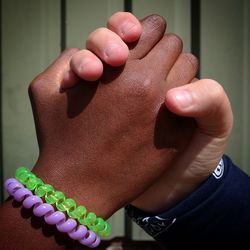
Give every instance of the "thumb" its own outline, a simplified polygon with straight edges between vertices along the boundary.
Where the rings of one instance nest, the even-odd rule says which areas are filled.
[[[165,103],[169,110],[178,115],[188,117],[193,117],[197,121],[198,127],[201,133],[214,137],[220,137],[218,138],[228,137],[231,131],[233,122],[233,116],[230,104],[227,96],[224,90],[220,84],[213,80],[207,79],[202,79],[180,87],[174,88],[168,91],[166,95]]]

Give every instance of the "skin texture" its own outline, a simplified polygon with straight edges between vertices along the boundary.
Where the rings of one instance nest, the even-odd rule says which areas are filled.
[[[128,58],[128,48],[126,43],[134,42],[138,40],[141,34],[141,25],[137,18],[130,13],[126,12],[117,12],[108,19],[107,28],[100,28],[92,32],[89,36],[86,42],[86,49],[80,50],[73,54],[70,61],[71,69],[65,76],[63,81],[61,83],[61,88],[66,89],[72,87],[82,79],[89,81],[95,81],[99,79],[103,72],[103,62],[109,65],[116,66],[123,66]],[[110,50],[110,46],[114,48]]]
[[[181,154],[176,157],[171,167],[165,170],[161,177],[133,202],[133,205],[145,211],[153,213],[158,213],[166,210],[185,198],[190,194],[203,182],[208,178],[219,162],[224,152],[232,128],[233,120],[233,116],[230,104],[226,94],[222,87],[215,81],[208,79],[203,79],[184,86],[169,90],[166,96],[165,104],[170,110],[176,114],[187,117],[194,117],[197,125],[188,146]]]
[[[164,211],[186,197],[196,189],[212,172],[222,156],[230,134],[233,122],[233,116],[229,101],[225,92],[219,83],[213,80],[207,79],[199,80],[191,78],[195,76],[198,64],[196,59],[192,54],[182,53],[178,58],[168,75],[167,80],[168,83],[174,82],[175,86],[167,92],[165,102],[166,107],[174,113],[180,116],[194,118],[197,126],[192,135],[192,139],[188,147],[176,158],[172,164],[151,187],[131,203],[143,210],[153,213]],[[116,36],[119,35],[125,43],[127,38],[122,32],[127,23],[130,23],[132,17],[127,13],[118,12],[109,18],[108,27],[115,32],[107,38],[106,44],[113,43],[117,40]],[[89,55],[81,56],[76,53],[72,58],[71,62],[73,72],[79,63],[88,59]],[[124,33],[134,38],[138,35],[137,31],[140,30],[134,19],[132,19],[136,31],[129,29]],[[96,31],[96,40],[102,41],[103,37]],[[102,51],[105,48],[96,43],[96,50]],[[99,59],[106,60],[101,56],[95,59],[101,63]],[[191,84],[185,85],[185,84],[193,80]],[[78,61],[73,59],[77,55]],[[91,41],[92,36],[87,40]],[[184,87],[175,87],[182,85]]]
[[[170,34],[165,35],[165,21],[160,17],[155,15],[142,20],[142,34],[138,42],[130,45],[130,53],[126,65],[122,67],[113,68],[109,66],[105,66],[103,75],[97,83],[84,82],[69,90],[60,93],[60,75],[51,82],[52,76],[57,69],[66,65],[74,51],[67,51],[45,72],[34,80],[30,87],[30,95],[36,124],[40,155],[34,170],[41,178],[54,185],[56,189],[63,190],[68,196],[73,197],[80,203],[85,204],[89,209],[106,218],[112,215],[116,210],[132,201],[136,197],[162,173],[171,162],[185,147],[189,140],[194,124],[191,120],[184,120],[171,114],[164,106],[165,94],[169,88],[175,86],[175,79],[168,79],[168,75],[176,62],[182,50],[182,42],[177,36]],[[195,76],[189,75],[187,82]]]
[[[223,89],[217,82],[207,79],[180,86],[194,79],[197,69],[197,60],[191,54],[180,54],[166,77],[167,93],[165,98],[165,93],[159,94],[159,98],[165,99],[165,105],[174,113],[182,116],[193,117],[197,125],[192,131],[192,140],[187,148],[180,152],[165,172],[147,191],[134,201],[137,206],[145,210],[154,212],[164,209],[185,197],[211,173],[222,154],[232,126],[232,113],[228,99]],[[75,198],[74,193],[78,196],[88,198],[86,202],[99,204],[98,209],[108,206],[106,193],[102,192],[98,198],[91,196],[85,188],[90,181],[79,175],[80,171],[84,172],[81,167],[77,167],[81,164],[81,159],[72,157],[78,153],[82,154],[77,147],[69,147],[67,152],[62,151],[61,145],[71,143],[72,139],[66,134],[71,133],[74,139],[76,136],[75,131],[68,131],[72,128],[80,132],[79,123],[75,126],[65,126],[64,121],[65,115],[72,121],[76,118],[70,113],[70,109],[62,110],[66,102],[59,93],[62,86],[74,86],[80,81],[72,65],[78,67],[82,60],[89,59],[89,55],[93,56],[91,50],[79,55],[80,50],[72,49],[64,52],[56,62],[34,80],[30,89],[34,113],[44,106],[41,113],[35,114],[41,151],[49,158],[43,158],[41,154],[35,170],[45,181],[55,184],[69,195]],[[75,244],[63,235],[56,232],[53,227],[48,226],[41,220],[31,216],[32,212],[21,209],[21,205],[8,200],[0,208],[1,213],[0,222],[2,228],[1,235],[1,249],[64,249]],[[117,13],[109,19],[109,23],[119,18],[117,25],[113,25],[112,29],[125,41],[129,37],[138,37],[138,27],[134,31],[121,32],[121,28],[128,22],[127,18],[134,21],[135,17],[126,13]],[[46,128],[51,129],[50,123],[53,119],[60,120],[53,129],[52,138],[57,136],[58,130],[63,131],[64,140],[61,135],[60,143],[50,148],[52,152],[45,152],[49,149],[42,145],[50,145],[51,138],[46,139]],[[147,114],[149,105],[152,100],[148,100],[146,95],[141,95],[136,98],[136,104],[142,108],[139,117]],[[94,57],[93,63],[99,68],[102,58]],[[142,48],[141,42],[146,45],[146,34],[143,34],[138,46]],[[100,103],[100,109],[105,110],[106,102]],[[121,119],[120,126],[111,126],[110,131],[114,128],[123,128]],[[117,203],[111,200],[111,212]],[[73,161],[64,163],[65,155]],[[78,87],[79,91],[85,90],[91,87]],[[92,74],[98,79],[98,69]],[[94,191],[99,182],[95,182],[92,186]],[[136,133],[135,140],[143,140]],[[93,124],[93,128],[99,129],[100,125]],[[135,43],[133,52],[138,54]],[[78,55],[78,60],[73,61],[74,55]],[[73,98],[73,105],[76,100],[81,103],[77,98]],[[79,159],[79,165],[76,165],[75,159]],[[169,119],[168,111],[165,119]],[[125,187],[129,187],[129,183],[125,183]],[[94,145],[89,140],[88,145]],[[115,189],[112,185],[109,191]],[[74,96],[79,97],[73,90]],[[81,184],[77,182],[81,177]],[[128,199],[126,193],[123,198]],[[93,112],[88,118],[94,116]],[[136,177],[135,183],[140,178]],[[113,92],[113,98],[117,91]],[[57,159],[53,152],[57,153]],[[106,215],[110,212],[105,210]],[[145,75],[149,78],[146,71]],[[113,102],[113,106],[117,104]]]

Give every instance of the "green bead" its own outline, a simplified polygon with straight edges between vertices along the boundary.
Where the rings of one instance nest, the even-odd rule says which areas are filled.
[[[97,232],[102,231],[104,230],[106,225],[104,224],[106,223],[103,219],[99,217],[99,218],[96,219],[95,224],[90,226],[90,229],[93,231]]]
[[[20,177],[20,182],[25,185],[27,185],[28,180],[31,178],[36,178],[36,176],[31,172],[25,172],[27,173],[23,172],[25,173],[20,174],[19,179]]]
[[[34,190],[38,185],[40,185],[44,184],[41,179],[40,179],[36,177],[33,176],[29,177],[26,183],[26,187],[30,190]]]
[[[68,211],[66,212],[74,210],[76,207],[76,202],[72,199],[69,198],[59,204],[57,205],[56,206],[59,211]]]
[[[79,219],[87,214],[87,210],[86,207],[85,207],[81,205],[81,206],[76,207],[76,209],[72,211],[69,211],[68,214],[69,217],[74,219],[78,219],[79,221]]]
[[[95,224],[96,219],[96,215],[92,212],[89,212],[85,218],[84,219],[85,224],[84,222],[84,224],[88,226],[90,226],[94,224]]]
[[[29,177],[29,172],[24,172],[19,175],[19,179],[18,180],[23,184],[25,184]]]
[[[63,192],[59,191],[55,191],[53,192],[47,193],[45,196],[45,201],[50,204],[60,203],[64,201],[65,200],[65,196]]]
[[[36,187],[35,188],[39,187],[40,186],[45,184],[40,178],[36,178]]]
[[[49,193],[53,192],[54,190],[53,186],[52,186],[48,184],[43,184],[45,185],[38,186],[35,190],[35,194],[40,197],[42,197]]]
[[[25,184],[28,179],[30,175],[30,172],[23,172],[19,174],[19,179],[18,180],[23,184]]]
[[[111,227],[109,223],[107,222],[105,222],[105,226],[103,230],[98,232],[98,234],[102,237],[106,237],[110,235],[111,231]]]
[[[20,174],[21,175],[24,173],[30,172],[30,170],[28,168],[24,167],[20,167],[16,169],[16,171],[15,176],[17,180],[21,180],[18,178],[20,178]]]

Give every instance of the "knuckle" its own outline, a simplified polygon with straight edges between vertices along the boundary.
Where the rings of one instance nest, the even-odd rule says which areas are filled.
[[[29,85],[28,88],[28,93],[30,97],[30,98],[35,99],[40,97],[45,93],[46,87],[46,82],[47,82],[46,78],[43,73],[41,73],[34,79],[32,81]]]
[[[137,79],[137,77],[134,77],[129,80],[129,84],[127,84],[127,89],[129,96],[130,96],[134,99],[139,101],[144,100],[146,101],[149,100],[155,99],[155,93],[157,88],[154,88],[154,84],[153,79],[152,77],[145,75],[143,78],[140,74]]]
[[[183,45],[182,39],[178,36],[175,34],[171,33],[164,35],[164,39],[168,40],[167,41],[167,45],[169,49],[178,51],[182,51]]]
[[[139,81],[138,84],[135,85],[131,90],[131,91],[133,95],[134,96],[140,98],[148,98],[146,99],[150,98],[151,94],[151,82],[152,82],[150,78],[145,78],[144,81]]]
[[[213,95],[214,99],[220,99],[225,96],[225,91],[222,85],[217,82],[217,81],[210,79],[204,79],[204,82],[205,80],[208,87],[208,91]]]
[[[199,67],[199,62],[197,58],[197,57],[190,53],[183,53],[182,55],[185,61],[190,67],[192,71],[197,71]]]
[[[40,85],[44,84],[41,82],[43,82],[40,77],[40,75],[39,75],[29,84],[28,88],[28,92],[30,96],[32,96],[37,95],[35,94],[39,91]]]

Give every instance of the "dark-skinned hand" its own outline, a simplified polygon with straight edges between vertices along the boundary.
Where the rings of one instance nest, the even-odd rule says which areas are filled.
[[[195,126],[192,120],[183,119],[172,114],[164,106],[165,94],[169,89],[178,85],[178,80],[185,84],[183,77],[176,74],[176,70],[188,61],[188,67],[185,71],[185,79],[186,83],[190,82],[195,76],[197,68],[197,60],[190,64],[190,56],[185,55],[181,56],[182,42],[177,36],[170,34],[165,35],[165,22],[161,17],[154,15],[142,20],[142,34],[138,42],[130,45],[129,56],[125,66],[113,68],[105,64],[103,76],[95,83],[84,82],[71,89],[62,92],[60,86],[69,67],[70,58],[77,50],[67,50],[46,70],[33,81],[30,86],[30,94],[35,120],[40,151],[39,158],[34,170],[39,176],[59,190],[63,191],[67,196],[75,198],[79,204],[84,204],[90,210],[105,218],[111,216],[116,210],[132,201],[160,176],[178,154],[184,150],[189,141]]]
[[[219,83],[210,79],[203,79],[199,81],[193,78],[192,83],[185,85],[197,66],[197,61],[190,53],[182,53],[177,60],[168,77],[168,82],[175,82],[176,86],[166,92],[165,106],[174,113],[183,117],[193,117],[197,124],[190,143],[183,152],[177,156],[171,166],[167,166],[165,172],[142,194],[131,203],[144,210],[153,213],[164,211],[182,200],[195,190],[200,184],[208,178],[217,165],[224,152],[225,147],[232,128],[233,120],[232,112],[228,98],[224,90]],[[77,84],[77,76],[82,79],[89,80],[96,80],[100,78],[103,70],[103,62],[113,66],[117,66],[125,64],[128,54],[128,48],[126,44],[137,40],[140,35],[141,29],[141,25],[137,19],[131,13],[123,12],[118,12],[110,17],[107,24],[107,28],[99,28],[90,34],[86,44],[86,49],[76,52],[72,57],[70,62],[71,68],[70,74],[76,76],[68,80],[67,76],[60,86],[68,88]],[[108,56],[106,51],[110,51],[110,47],[116,50]]]

